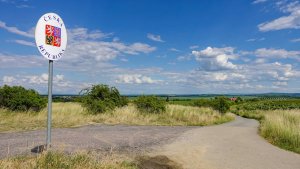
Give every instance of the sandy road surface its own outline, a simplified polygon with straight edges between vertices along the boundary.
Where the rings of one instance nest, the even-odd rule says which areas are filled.
[[[158,147],[151,155],[165,155],[175,161],[182,164],[184,168],[191,169],[300,169],[300,155],[295,153],[289,152],[276,147],[270,144],[258,135],[257,132],[258,122],[254,120],[236,117],[236,120],[232,122],[216,126],[197,128],[186,132],[173,142],[162,147]]]

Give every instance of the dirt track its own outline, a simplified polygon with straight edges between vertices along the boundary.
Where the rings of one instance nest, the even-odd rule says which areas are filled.
[[[93,125],[76,128],[66,129],[54,129],[52,138],[55,149],[61,149],[65,151],[88,150],[111,151],[109,150],[136,153],[145,153],[151,156],[166,156],[172,160],[180,164],[185,168],[190,169],[300,169],[300,155],[280,149],[270,144],[257,134],[258,121],[237,117],[235,121],[221,125],[206,127],[173,127],[151,126],[128,126],[118,125],[114,126],[98,125]],[[34,131],[15,133],[4,133],[0,134],[0,157],[10,156],[20,154],[28,154],[32,148],[45,142],[45,130]]]

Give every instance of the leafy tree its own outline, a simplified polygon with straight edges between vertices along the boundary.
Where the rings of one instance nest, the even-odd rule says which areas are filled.
[[[26,111],[30,110],[39,111],[46,106],[47,101],[39,95],[39,93],[32,89],[25,89],[24,87],[20,86],[14,86],[10,87],[10,86],[5,85],[2,87],[0,87],[0,107],[7,108],[14,111]]]
[[[128,104],[128,99],[122,96],[121,96],[117,88],[113,87],[109,87],[108,85],[100,84],[98,85],[94,85],[90,88],[85,89],[80,92],[84,95],[81,101],[83,106],[87,108],[88,109],[90,113],[94,114],[103,113],[107,111],[115,109],[116,107],[120,107],[124,106]]]
[[[161,113],[166,111],[166,104],[164,100],[160,100],[160,99],[154,96],[139,96],[134,102],[136,106],[140,112],[151,113]]]

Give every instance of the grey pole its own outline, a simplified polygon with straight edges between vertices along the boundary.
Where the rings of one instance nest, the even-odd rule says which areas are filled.
[[[46,139],[47,151],[50,148],[51,144],[51,128],[52,112],[52,89],[53,73],[53,61],[51,60],[49,60],[49,65],[48,82],[48,108],[47,125],[47,141]]]

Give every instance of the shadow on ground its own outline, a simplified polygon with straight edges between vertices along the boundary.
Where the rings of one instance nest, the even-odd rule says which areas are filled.
[[[137,166],[141,169],[182,169],[182,166],[179,164],[171,160],[166,156],[159,155],[159,156],[150,157],[148,156],[141,156],[136,158],[137,164]]]

